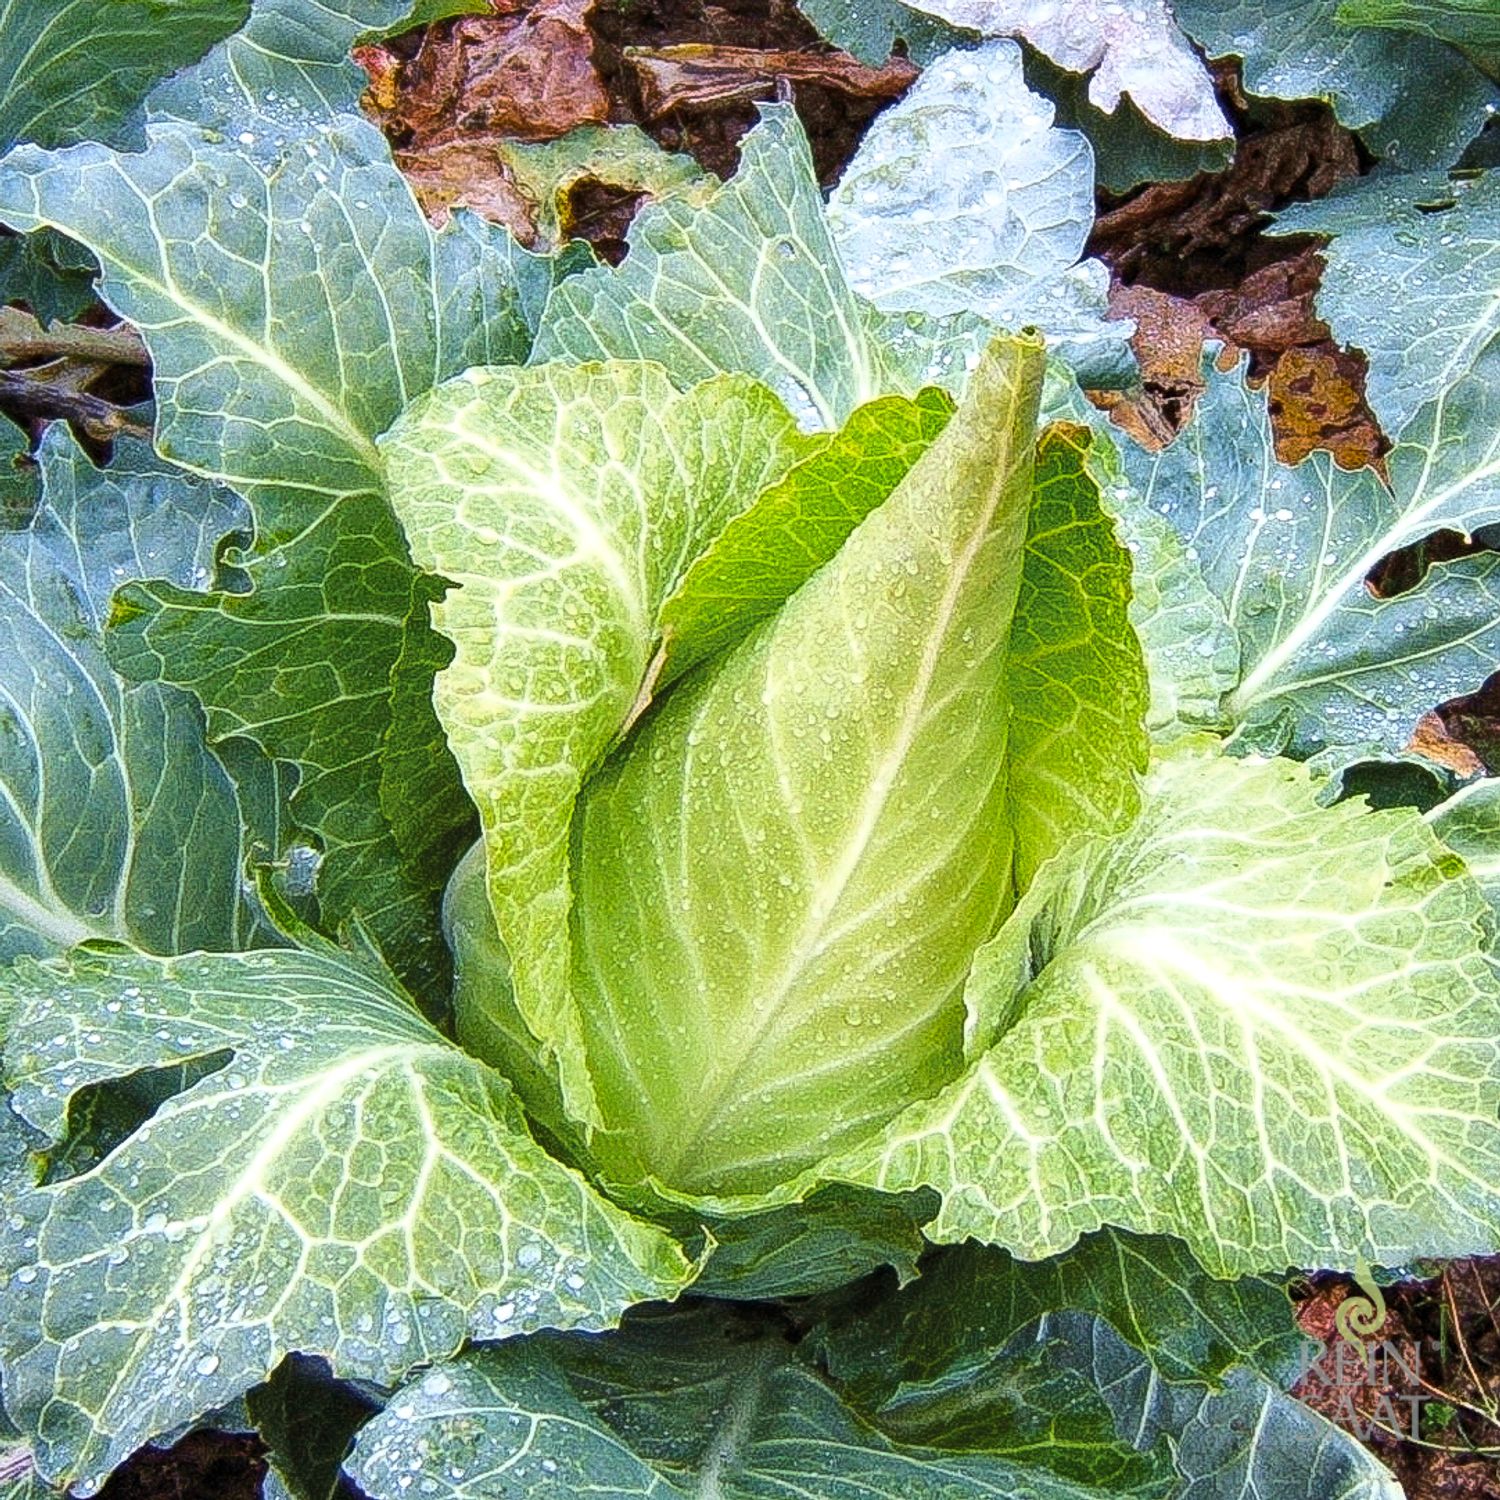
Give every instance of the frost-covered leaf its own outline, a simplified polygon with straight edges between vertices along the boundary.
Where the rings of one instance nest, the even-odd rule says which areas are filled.
[[[1500,172],[1489,171],[1472,178],[1433,173],[1377,174],[1344,187],[1326,199],[1292,206],[1279,215],[1273,232],[1330,234],[1316,306],[1339,343],[1363,351],[1369,360],[1365,394],[1388,435],[1398,436],[1427,401],[1443,396],[1471,371],[1477,358],[1500,335]]]
[[[1211,77],[1177,26],[1165,0],[1135,0],[1128,5],[1112,0],[1070,0],[1066,3],[1037,5],[1031,0],[922,0],[921,9],[947,22],[987,37],[1016,36],[1026,41],[1059,66],[1071,72],[1091,74],[1088,91],[1091,102],[1106,113],[1118,107],[1122,94],[1128,93],[1144,115],[1169,134],[1185,139],[1207,141],[1229,136],[1231,131],[1217,103]]]
[[[1470,783],[1426,813],[1427,820],[1439,838],[1462,858],[1500,916],[1500,778],[1486,777]]]
[[[1033,51],[1025,55],[1026,78],[1031,88],[1053,102],[1060,125],[1083,132],[1093,147],[1096,181],[1111,193],[1123,194],[1142,183],[1185,180],[1202,171],[1222,171],[1233,157],[1235,142],[1232,136],[1211,141],[1185,141],[1162,131],[1145,118],[1127,96],[1113,111],[1106,113],[1089,102],[1086,78],[1060,68]]]
[[[811,1495],[826,1500],[1102,1500],[1165,1497],[1166,1485],[1155,1477],[1102,1490],[999,1455],[942,1452],[894,1443],[856,1415],[775,1327],[746,1323],[742,1314],[708,1309],[633,1319],[621,1332],[591,1341],[546,1335],[468,1354],[411,1382],[360,1434],[348,1470],[372,1500],[398,1500],[415,1471],[435,1480],[434,1500],[475,1500],[502,1492],[536,1500],[590,1492],[668,1500],[712,1496],[740,1500]]]
[[[1432,566],[1416,587],[1389,599],[1372,594],[1366,578],[1384,556],[1445,526],[1467,531],[1500,517],[1500,402],[1484,369],[1478,369],[1418,415],[1389,459],[1390,490],[1372,470],[1345,471],[1321,451],[1292,468],[1276,457],[1264,394],[1246,386],[1243,369],[1226,375],[1205,364],[1206,386],[1192,423],[1165,449],[1152,454],[1122,438],[1119,454],[1137,496],[1117,502],[1123,513],[1140,510],[1165,517],[1222,607],[1239,640],[1242,678],[1226,703],[1227,712],[1262,744],[1299,755],[1400,752],[1421,715],[1444,699],[1477,689],[1500,656],[1500,558],[1486,554]],[[1481,360],[1500,363],[1500,347]]]
[[[246,525],[246,507],[227,491],[168,469],[135,439],[120,438],[110,467],[97,471],[60,424],[49,432],[38,455],[45,487],[41,506],[27,528],[0,532],[0,616],[5,620],[6,646],[0,653],[0,960],[22,952],[46,953],[92,937],[126,942],[161,953],[199,946],[241,946],[255,924],[240,892],[251,840],[243,825],[251,818],[226,767],[205,748],[202,719],[189,697],[169,687],[123,685],[109,667],[101,643],[112,592],[120,583],[149,573],[187,584],[207,578],[220,534]]]
[[[1485,124],[1490,107],[1500,101],[1500,90],[1456,51],[1429,39],[1338,25],[1339,0],[1173,0],[1178,23],[1213,57],[1241,56],[1245,91],[1267,98],[1327,100],[1343,125],[1358,129],[1372,152],[1397,166],[1411,169],[1449,166]]]
[[[440,1036],[373,965],[334,953],[282,951],[165,959],[79,954],[66,967],[24,963],[2,979],[22,1007],[5,1050],[16,1106],[36,1128],[62,1135],[70,1098],[87,1085],[193,1061],[216,1064],[91,1170],[14,1199],[1,1245],[7,1270],[1,1326],[8,1410],[36,1440],[39,1465],[51,1478],[92,1485],[140,1444],[230,1400],[267,1376],[290,1350],[326,1357],[337,1375],[390,1385],[414,1364],[451,1355],[468,1335],[492,1338],[543,1326],[608,1327],[631,1302],[676,1292],[690,1272],[674,1241],[615,1210],[533,1143],[507,1084]]]
[[[790,106],[765,106],[761,123],[743,142],[740,171],[700,206],[675,199],[646,208],[629,230],[630,252],[620,268],[603,267],[572,277],[554,291],[538,333],[533,361],[626,358],[657,360],[685,387],[729,371],[747,374],[768,384],[805,426],[836,427],[859,405],[884,392],[877,354],[861,305],[844,278],[827,224],[805,136]]]
[[[975,375],[970,400],[884,504],[863,521],[831,562],[710,672],[683,680],[585,789],[575,825],[573,980],[616,1175],[658,1177],[687,1191],[756,1191],[786,1177],[889,1115],[892,1100],[933,1089],[956,1065],[962,1016],[959,994],[971,954],[1009,902],[1012,831],[1007,813],[1005,644],[1016,599],[1031,490],[1032,440],[1043,358],[1037,341],[997,344]]]
[[[439,389],[409,411],[385,441],[392,499],[418,562],[456,585],[433,609],[434,625],[457,646],[455,660],[435,680],[435,705],[480,815],[487,856],[490,902],[511,959],[516,1003],[548,1063],[559,1067],[570,1113],[587,1120],[593,1111],[568,984],[569,836],[574,802],[586,776],[649,693],[662,603],[712,537],[820,440],[800,434],[785,408],[768,390],[741,377],[720,377],[679,395],[659,365],[622,362],[477,370]],[[460,993],[460,1026],[467,1042],[491,1057],[493,1020]]]
[[[835,244],[856,290],[884,311],[918,310],[938,316],[970,311],[1003,328],[1039,327],[1076,367],[1088,360],[1126,365],[1129,323],[1104,324],[1105,273],[1098,297],[1089,297],[1102,266],[1089,271],[1078,264],[1094,218],[1093,161],[1087,141],[1075,132],[1053,128],[1053,105],[1025,87],[1018,44],[998,39],[975,49],[949,52],[926,69],[909,94],[877,117],[831,197],[827,216]]]
[[[979,1054],[964,1078],[894,1121],[879,1144],[829,1172],[891,1191],[933,1186],[945,1196],[929,1238],[982,1238],[1030,1259],[1058,1252],[1103,1223],[1181,1237],[1214,1275],[1250,1274],[1298,1265],[1404,1264],[1421,1255],[1460,1255],[1493,1242],[1500,1219],[1500,1131],[1495,1118],[1500,1079],[1492,916],[1478,886],[1411,810],[1368,813],[1356,802],[1321,808],[1307,769],[1286,761],[1253,762],[1191,749],[1172,754],[1152,772],[1141,819],[1123,839],[1065,859],[1042,878],[979,962],[970,989]],[[1024,984],[1027,953],[1038,975]]]
[[[116,140],[132,120],[138,129],[141,100],[161,78],[198,59],[245,20],[251,0],[113,0],[102,6],[93,0],[6,0],[0,7],[0,151],[20,140],[56,147],[87,139]]]
[[[738,640],[755,623],[771,613],[836,552],[855,526],[887,496],[946,425],[954,405],[943,392],[929,388],[915,399],[884,397],[858,408],[840,431],[826,435],[811,451],[729,522],[689,568],[660,611],[665,653],[660,682],[664,683]]]

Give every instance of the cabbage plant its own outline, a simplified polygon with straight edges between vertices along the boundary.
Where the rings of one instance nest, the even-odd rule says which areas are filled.
[[[1323,312],[1371,357],[1370,395],[1394,442],[1382,473],[1277,460],[1264,393],[1209,356],[1192,422],[1160,452],[1131,444],[1081,393],[1132,376],[1104,267],[1086,258],[1095,149],[1029,86],[1015,32],[946,51],[876,124],[826,203],[793,109],[768,104],[725,183],[672,162],[652,179],[691,186],[641,211],[622,265],[527,250],[471,214],[430,226],[356,99],[348,48],[404,19],[397,0],[202,2],[167,51],[143,47],[151,5],[93,19],[73,0],[47,20],[64,37],[115,35],[120,66],[100,73],[97,50],[40,48],[35,13],[0,9],[0,44],[34,70],[1,109],[0,218],[14,233],[13,273],[65,304],[85,281],[150,349],[154,403],[101,464],[58,422],[34,445],[7,431],[0,530],[0,1493],[92,1495],[132,1453],[201,1425],[258,1433],[274,1496],[773,1496],[1393,1498],[1396,1482],[1367,1450],[1287,1393],[1310,1361],[1286,1289],[1303,1270],[1355,1271],[1372,1308],[1384,1279],[1500,1244],[1500,995],[1495,781],[1458,790],[1408,750],[1422,713],[1481,684],[1500,651],[1495,555],[1412,553],[1436,529],[1476,533],[1500,520],[1490,264],[1452,249],[1500,233],[1490,174],[1404,160],[1275,226],[1329,237]],[[1119,104],[1135,26],[1183,61],[1206,23],[1188,3],[1121,17],[1095,84]],[[1461,82],[1449,135],[1483,103],[1483,70],[1434,35]],[[1370,569],[1400,551],[1411,586],[1376,594]]]

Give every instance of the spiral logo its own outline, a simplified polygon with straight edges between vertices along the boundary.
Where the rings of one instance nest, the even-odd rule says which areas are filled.
[[[1387,1311],[1383,1295],[1364,1257],[1359,1255],[1353,1277],[1363,1296],[1349,1295],[1335,1309],[1335,1327],[1340,1338],[1357,1350],[1362,1350],[1365,1342],[1378,1333],[1386,1321]]]

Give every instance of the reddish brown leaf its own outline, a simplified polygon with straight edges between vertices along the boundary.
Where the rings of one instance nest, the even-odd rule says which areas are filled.
[[[593,65],[593,43],[585,23],[591,0],[501,0],[505,12],[489,16],[467,16],[429,28],[411,60],[401,63],[393,86],[385,56],[369,57],[380,49],[365,49],[361,60],[373,71],[370,99],[388,132],[401,144],[415,149],[450,140],[500,134],[524,140],[551,140],[580,125],[605,122],[610,102]]]
[[[1453,737],[1439,714],[1432,712],[1424,715],[1418,720],[1407,748],[1412,752],[1448,769],[1466,780],[1486,773],[1484,763],[1473,749]]]
[[[1351,469],[1380,463],[1384,445],[1380,432],[1363,399],[1363,361],[1325,341],[1311,347],[1291,347],[1280,355],[1269,377],[1269,396],[1278,457],[1288,464],[1299,463],[1317,448],[1330,451],[1341,466]]]
[[[508,228],[521,243],[532,247],[538,237],[533,203],[516,184],[492,142],[476,141],[430,144],[395,152],[397,165],[410,182],[427,217],[440,228],[455,207],[464,207]]]
[[[1205,291],[1195,299],[1216,327],[1234,341],[1257,354],[1274,358],[1294,346],[1322,343],[1328,339],[1329,331],[1316,314],[1313,301],[1321,276],[1321,262],[1315,250],[1309,249],[1261,267],[1231,289]]]
[[[1202,310],[1191,300],[1141,285],[1125,286],[1116,283],[1110,290],[1109,315],[1134,320],[1137,329],[1130,342],[1141,367],[1141,386],[1126,392],[1099,393],[1093,398],[1130,437],[1150,448],[1164,447],[1191,414],[1192,406],[1203,387],[1200,366],[1204,339],[1218,336]]]
[[[1230,168],[1183,182],[1155,184],[1097,218],[1090,240],[1090,252],[1103,256],[1122,279],[1147,281],[1188,293],[1225,285],[1225,272],[1239,263],[1241,275],[1256,268],[1255,255],[1265,253],[1260,234],[1269,210],[1298,197],[1320,197],[1342,180],[1357,175],[1360,161],[1353,136],[1324,111],[1244,134]]]

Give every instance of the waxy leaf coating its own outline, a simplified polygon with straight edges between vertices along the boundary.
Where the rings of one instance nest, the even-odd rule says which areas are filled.
[[[976,1015],[968,1074],[935,1098],[912,1105],[877,1144],[831,1174],[893,1191],[929,1185],[944,1195],[929,1238],[996,1242],[1029,1259],[1056,1253],[1101,1224],[1179,1236],[1215,1275],[1277,1272],[1294,1265],[1404,1264],[1421,1255],[1463,1255],[1494,1241],[1500,1221],[1500,1132],[1494,1104],[1500,1077],[1500,1013],[1490,908],[1475,881],[1411,809],[1369,813],[1357,801],[1321,808],[1309,772],[1289,761],[1238,761],[1187,746],[1159,762],[1147,784],[1142,818],[1124,838],[1062,857],[977,962],[969,996]]]
[[[288,1351],[322,1355],[341,1376],[391,1384],[415,1363],[454,1354],[466,1336],[498,1338],[539,1326],[609,1327],[633,1301],[675,1293],[691,1273],[672,1239],[609,1206],[532,1141],[505,1080],[443,1039],[374,964],[339,954],[278,950],[166,959],[81,954],[57,968],[25,963],[0,975],[0,993],[20,1007],[6,1050],[7,1080],[23,1118],[55,1138],[64,1135],[70,1103],[85,1086],[191,1062],[221,1065],[176,1095],[93,1169],[10,1199],[0,1247],[8,1289],[0,1332],[8,1407],[38,1438],[39,1465],[51,1478],[92,1486],[139,1445],[220,1406],[268,1376]]]
[[[1008,806],[1006,654],[1030,507],[1034,426],[1042,368],[1040,341],[997,343],[976,372],[966,404],[890,497],[781,611],[706,674],[682,682],[587,787],[575,824],[574,982],[615,1172],[695,1192],[753,1191],[786,1179],[889,1116],[892,1100],[933,1090],[959,1061],[962,985],[972,954],[1010,904],[1013,843]]]

